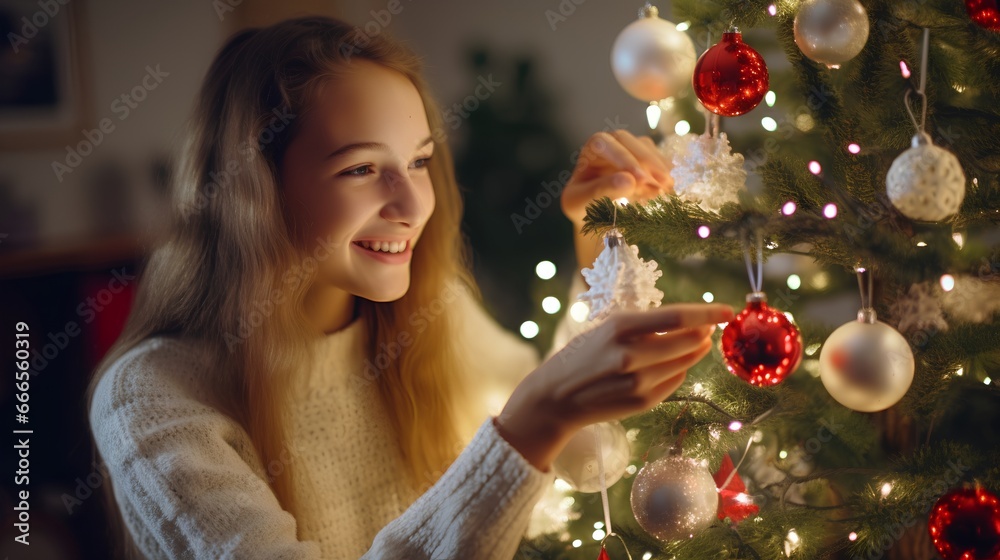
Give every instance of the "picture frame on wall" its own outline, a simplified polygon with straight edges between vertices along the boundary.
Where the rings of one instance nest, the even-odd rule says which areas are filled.
[[[34,0],[0,0],[0,30],[3,40],[0,44],[0,150],[59,149],[76,141],[90,119],[86,113],[89,106],[82,68],[85,48],[82,17],[82,0],[51,0],[45,3]]]

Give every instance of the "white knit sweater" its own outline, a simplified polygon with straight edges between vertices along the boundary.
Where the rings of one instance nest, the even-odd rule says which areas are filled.
[[[404,466],[374,383],[364,380],[364,326],[361,319],[319,341],[319,361],[298,393],[291,418],[292,433],[285,456],[264,466],[243,427],[208,404],[204,353],[195,341],[160,336],[147,339],[119,359],[98,384],[90,416],[91,428],[128,528],[148,558],[329,559],[512,559],[526,530],[533,506],[552,485],[554,475],[535,469],[497,433],[492,420],[518,382],[540,362],[534,348],[498,326],[463,290],[455,305],[468,336],[461,342],[483,393],[481,413],[459,428],[468,444],[446,473],[420,497],[403,485]],[[267,482],[293,460],[302,477],[296,491],[304,510],[298,519],[282,509]],[[564,314],[551,355],[579,328]],[[586,286],[575,276],[566,310]]]

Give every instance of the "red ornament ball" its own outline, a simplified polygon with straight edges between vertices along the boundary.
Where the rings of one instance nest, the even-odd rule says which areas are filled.
[[[728,370],[753,385],[762,386],[778,384],[795,371],[801,361],[803,348],[802,339],[799,331],[782,312],[767,305],[765,295],[760,292],[747,295],[748,306],[730,322],[723,331],[721,339],[723,356]]]
[[[997,0],[965,0],[965,4],[968,15],[978,25],[989,30],[996,31],[1000,31],[1000,2]]]
[[[759,53],[742,41],[741,32],[729,32],[723,34],[722,40],[702,54],[696,63],[693,76],[693,88],[698,98],[709,111],[724,116],[737,116],[745,113],[756,107],[764,97],[769,87],[768,71],[763,58]]]
[[[945,494],[936,502],[929,516],[928,527],[932,541],[938,552],[944,560],[1000,560],[1000,499],[993,493],[983,488],[966,488],[953,490]]]

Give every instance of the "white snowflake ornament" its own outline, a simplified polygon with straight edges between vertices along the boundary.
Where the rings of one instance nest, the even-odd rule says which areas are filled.
[[[674,180],[674,191],[682,199],[698,203],[704,209],[717,212],[726,202],[738,202],[738,190],[745,188],[747,173],[743,168],[744,156],[738,153],[733,153],[725,133],[712,136],[706,133],[698,136],[686,135],[677,138],[663,151],[672,154],[673,166],[671,173]]]
[[[662,275],[655,261],[646,261],[638,256],[639,248],[635,245],[628,245],[616,228],[612,229],[604,238],[605,246],[595,262],[593,268],[586,268],[581,271],[590,289],[578,297],[578,300],[586,302],[589,308],[588,321],[601,320],[615,310],[644,310],[661,305],[664,293],[655,287],[656,282]]]

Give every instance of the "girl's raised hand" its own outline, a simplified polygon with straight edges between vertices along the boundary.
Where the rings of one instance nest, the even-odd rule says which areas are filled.
[[[652,408],[673,393],[683,381],[687,370],[703,358],[711,350],[711,335],[717,323],[732,321],[734,311],[729,306],[718,304],[671,304],[646,311],[614,312],[596,327],[579,335],[530,374],[517,386],[495,423],[500,434],[530,462],[545,472],[576,431],[592,423],[623,418]]]
[[[591,266],[604,246],[599,235],[585,236],[582,232],[587,205],[594,200],[606,196],[614,200],[625,196],[630,202],[642,202],[673,191],[673,180],[670,174],[671,164],[649,137],[637,138],[627,131],[618,129],[608,132],[598,132],[591,136],[582,148],[573,173],[562,192],[560,201],[563,212],[572,223],[574,230],[574,247],[579,269]]]
[[[634,202],[641,202],[672,191],[673,181],[670,175],[670,163],[649,137],[638,138],[623,128],[607,132],[599,132],[592,135],[582,148],[573,172],[561,194],[561,206],[564,213],[578,230],[583,224],[587,205],[595,199],[607,196],[613,199],[625,197]]]

